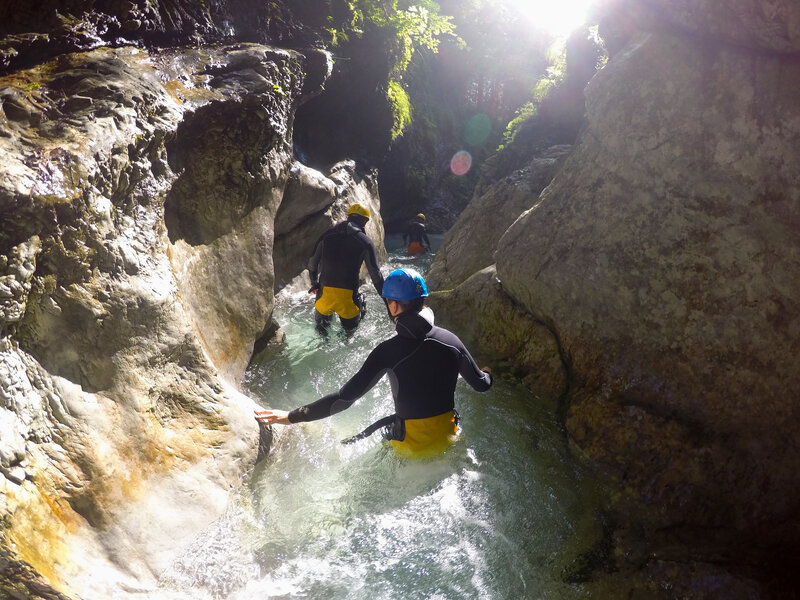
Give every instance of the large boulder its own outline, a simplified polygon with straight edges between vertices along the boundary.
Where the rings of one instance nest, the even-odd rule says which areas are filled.
[[[732,7],[716,2],[687,3],[651,2],[658,10],[635,22],[640,29],[587,87],[587,124],[574,151],[539,201],[513,224],[498,243],[496,268],[505,292],[536,320],[549,324],[571,365],[567,429],[577,448],[614,480],[613,507],[626,518],[617,522],[617,567],[648,568],[659,560],[725,562],[749,566],[744,573],[787,590],[796,570],[800,506],[800,448],[795,435],[800,383],[797,359],[800,347],[800,163],[800,63],[797,59],[800,4],[790,2],[739,1]]]
[[[431,292],[427,302],[438,315],[439,307],[444,308],[438,322],[456,331],[467,347],[475,349],[475,360],[491,362],[502,371],[522,380],[535,395],[557,408],[557,402],[564,398],[567,391],[567,372],[558,341],[545,324],[531,319],[529,314],[514,303],[504,292],[493,265],[477,272],[453,290]]]
[[[570,151],[571,146],[565,144],[548,148],[535,155],[526,167],[488,185],[488,189],[476,195],[461,214],[453,227],[448,231],[427,275],[431,286],[435,289],[450,289],[461,283],[471,275],[495,262],[494,253],[500,238],[517,217],[534,205],[543,189],[548,185]]]
[[[349,206],[355,202],[369,208],[371,216],[364,231],[374,242],[379,261],[384,262],[387,257],[384,241],[384,230],[380,210],[380,201],[375,171],[358,166],[352,159],[335,164],[326,175],[299,163],[293,166],[286,192],[275,222],[276,237],[273,255],[275,267],[275,291],[281,290],[306,268],[318,238],[329,228],[338,222],[346,219]],[[366,275],[366,268],[362,268],[362,280]]]

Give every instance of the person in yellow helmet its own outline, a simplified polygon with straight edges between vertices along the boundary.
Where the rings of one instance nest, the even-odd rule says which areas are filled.
[[[318,239],[308,265],[311,282],[310,293],[316,293],[315,316],[318,332],[326,334],[334,313],[338,315],[341,323],[346,332],[350,333],[356,329],[366,309],[364,297],[359,291],[359,275],[362,263],[366,264],[372,282],[379,294],[382,292],[383,278],[378,265],[376,250],[372,241],[365,233],[365,227],[370,217],[369,209],[360,204],[356,203],[349,207],[347,220],[330,228]]]
[[[412,222],[410,222],[403,235],[403,239],[404,245],[407,245],[407,253],[411,255],[424,253],[430,250],[431,246],[426,231],[425,222],[426,218],[424,214],[418,213]]]

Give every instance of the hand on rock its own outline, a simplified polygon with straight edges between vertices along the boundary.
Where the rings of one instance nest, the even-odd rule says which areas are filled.
[[[288,418],[289,411],[279,410],[275,410],[267,409],[269,410],[258,411],[254,411],[255,419],[259,424],[270,425],[276,424],[285,425],[291,424]]]

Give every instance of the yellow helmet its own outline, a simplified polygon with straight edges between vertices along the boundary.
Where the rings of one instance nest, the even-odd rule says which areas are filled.
[[[423,221],[427,220],[426,219],[425,215],[423,213],[419,213],[415,216],[418,218]]]
[[[368,219],[371,218],[369,209],[358,203],[354,203],[349,207],[347,215],[355,214],[360,215]]]

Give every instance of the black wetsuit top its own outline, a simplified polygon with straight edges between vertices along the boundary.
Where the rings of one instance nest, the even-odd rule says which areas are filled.
[[[318,420],[345,410],[374,386],[384,374],[388,374],[395,402],[395,414],[403,419],[416,419],[433,417],[454,409],[454,392],[459,373],[474,389],[483,392],[492,386],[492,376],[479,368],[459,338],[448,330],[434,326],[417,313],[402,313],[398,319],[396,329],[397,335],[381,343],[373,350],[357,373],[338,391],[290,412],[288,420],[292,423]]]
[[[365,262],[372,281],[379,294],[382,292],[383,278],[378,265],[376,252],[373,242],[360,227],[350,221],[344,221],[327,230],[318,240],[308,266],[312,284],[352,290],[357,290],[359,286],[359,274],[362,262]]]
[[[409,244],[416,241],[425,247],[430,249],[430,243],[426,231],[426,227],[423,223],[417,222],[413,222],[408,225],[404,234],[403,235],[404,244]]]

